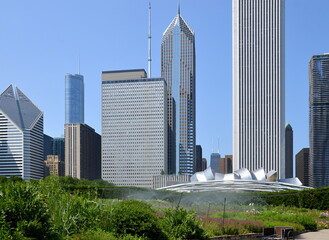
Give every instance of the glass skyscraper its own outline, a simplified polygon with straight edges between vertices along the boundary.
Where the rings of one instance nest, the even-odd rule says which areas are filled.
[[[168,97],[168,135],[169,139],[168,144],[168,168],[167,173],[179,173],[191,175],[195,172],[195,135],[196,137],[195,121],[195,38],[193,30],[187,24],[180,14],[179,8],[178,13],[169,26],[163,34],[161,48],[161,76],[167,81]]]
[[[309,65],[309,112],[310,110],[309,121],[310,152],[309,161],[309,185],[315,187],[324,187],[329,186],[329,84],[328,86],[329,78],[329,54],[324,54],[322,55],[316,55],[311,58]]]
[[[285,59],[285,0],[233,0],[233,24],[232,28],[233,32],[233,125],[233,171],[242,168],[246,168],[252,171],[262,168],[267,172],[274,170],[278,172],[279,178],[284,178],[285,172]]]
[[[43,140],[44,136],[43,131],[43,113],[19,89],[9,86],[0,96],[0,176],[17,176],[21,177],[26,181],[31,179],[38,180],[44,177],[43,150]]]
[[[83,76],[78,74],[72,75],[73,74],[69,74],[65,76],[65,122],[66,124],[71,123],[84,123],[84,78]]]

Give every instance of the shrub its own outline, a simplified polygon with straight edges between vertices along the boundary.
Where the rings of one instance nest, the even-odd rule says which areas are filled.
[[[159,220],[155,214],[154,210],[152,210],[151,206],[143,202],[135,200],[127,200],[125,201],[121,201],[115,205],[114,205],[111,213],[109,217],[111,230],[115,233],[116,236],[130,234],[134,236],[143,237],[151,239],[165,239],[167,238],[160,227]]]
[[[205,239],[206,237],[205,231],[201,228],[200,223],[196,218],[194,212],[189,212],[183,208],[171,209],[167,208],[165,211],[163,220],[164,222],[165,229],[168,235],[174,239]]]

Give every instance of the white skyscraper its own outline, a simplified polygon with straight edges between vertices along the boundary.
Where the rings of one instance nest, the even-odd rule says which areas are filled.
[[[43,148],[43,114],[24,94],[17,88],[14,89],[11,84],[0,96],[0,176],[17,176],[21,177],[25,180],[29,180],[31,179],[38,180],[44,177]]]
[[[278,171],[280,178],[284,177],[285,173],[284,169],[285,165],[284,155],[285,155],[284,143],[285,109],[285,0],[232,0],[233,4],[233,145],[234,169],[247,168],[251,170],[255,170],[259,168],[264,168],[265,172],[272,170]]]
[[[153,187],[153,176],[157,176],[167,169],[167,87],[164,78],[146,78],[146,72],[143,70],[127,70],[125,71],[107,71],[102,73],[102,179],[106,180],[120,186],[128,186]]]

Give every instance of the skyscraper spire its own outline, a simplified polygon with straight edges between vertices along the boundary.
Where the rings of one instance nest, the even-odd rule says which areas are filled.
[[[148,37],[148,77],[151,78],[151,60],[152,62],[151,55],[151,2],[149,2],[149,20]]]
[[[178,2],[178,15],[180,15],[180,0]]]

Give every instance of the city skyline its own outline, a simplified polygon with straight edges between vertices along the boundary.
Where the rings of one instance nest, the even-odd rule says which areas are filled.
[[[11,84],[18,86],[44,111],[45,133],[53,137],[60,137],[64,132],[64,86],[63,75],[78,72],[78,55],[81,60],[81,72],[85,77],[85,121],[100,134],[101,124],[100,78],[103,70],[143,68],[147,69],[147,53],[148,1],[125,1],[101,1],[91,4],[74,1],[69,3],[62,1],[23,3],[18,4],[8,1],[0,2],[0,15],[4,38],[0,40],[2,53],[0,57],[0,87],[4,89]],[[181,0],[181,13],[196,33],[197,75],[196,98],[197,126],[196,143],[203,147],[203,157],[209,158],[213,147],[212,140],[220,138],[220,155],[232,154],[232,57],[231,0],[209,0],[206,5],[203,1],[196,1],[191,4]],[[310,1],[304,0],[287,0],[286,7],[286,119],[294,128],[294,155],[304,147],[309,146],[308,139],[308,62],[313,55],[322,54],[329,51],[326,40],[329,33],[324,32],[326,20],[326,10],[329,6],[329,2],[325,0]],[[160,77],[160,45],[162,33],[177,11],[177,1],[152,2],[152,77]],[[73,12],[81,13],[77,17],[67,18]],[[17,75],[24,71],[24,77]],[[122,11],[128,16],[123,18]],[[69,35],[76,36],[70,39]],[[106,33],[106,29],[112,30]]]

